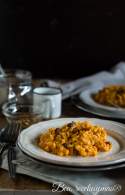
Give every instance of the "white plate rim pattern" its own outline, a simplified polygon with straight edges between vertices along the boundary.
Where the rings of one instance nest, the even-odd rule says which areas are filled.
[[[112,170],[117,169],[125,168],[125,163],[123,162],[124,163],[119,163],[112,165],[105,166],[89,167],[76,167],[70,166],[70,167],[62,165],[53,164],[41,161],[38,160],[33,158],[34,157],[29,156],[23,152],[23,155],[25,155],[27,159],[28,156],[28,159],[32,160],[32,162],[40,164],[42,166],[46,166],[50,168],[51,166],[51,168],[55,168],[60,170],[69,171],[76,171],[74,172],[78,171],[76,172],[82,171],[86,172],[91,171],[95,172],[96,171],[108,171]],[[20,160],[16,160],[15,159],[14,164],[18,164],[16,165],[22,164],[22,160],[20,163]]]

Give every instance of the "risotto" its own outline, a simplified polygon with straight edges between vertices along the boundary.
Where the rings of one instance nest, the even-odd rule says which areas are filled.
[[[120,107],[125,108],[125,86],[119,86],[114,85],[112,86],[107,86],[101,90],[96,94],[93,95],[94,100],[99,103],[101,104],[110,106],[115,107]]]
[[[42,149],[50,153],[55,154],[61,156],[81,156],[85,157],[90,156],[95,156],[100,152],[106,152],[110,150],[112,146],[110,142],[106,140],[107,136],[107,132],[106,131],[103,127],[96,125],[92,125],[90,122],[86,121],[83,122],[77,121],[76,122],[72,122],[65,125],[60,128],[49,128],[47,132],[40,135],[39,136],[37,142],[38,146]]]

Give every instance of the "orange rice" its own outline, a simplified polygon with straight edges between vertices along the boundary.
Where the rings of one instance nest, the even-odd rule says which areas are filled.
[[[101,104],[114,107],[120,107],[125,108],[125,86],[115,85],[110,85],[112,86],[107,86],[105,87],[97,93],[92,96],[95,101]]]
[[[75,122],[69,123],[65,125],[60,128],[49,128],[46,133],[39,135],[37,143],[39,147],[47,152],[61,156],[81,156],[85,157],[90,156],[95,156],[100,152],[106,152],[110,150],[112,146],[112,144],[108,141],[106,141],[107,135],[107,134],[106,130],[102,127],[97,125],[93,125],[89,122],[85,121],[83,122],[77,121]]]

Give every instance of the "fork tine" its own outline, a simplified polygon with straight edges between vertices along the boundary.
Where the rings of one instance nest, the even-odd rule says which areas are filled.
[[[14,138],[14,142],[16,142],[17,139],[20,131],[21,125],[20,127],[20,123],[17,122],[16,125],[15,132],[14,136],[15,134]]]
[[[13,123],[12,134],[12,139],[14,140],[16,134],[17,124],[16,122]]]
[[[10,127],[8,131],[8,134],[9,140],[13,140],[14,136],[14,132],[15,126],[14,122],[11,122]]]
[[[5,130],[3,134],[3,139],[6,140],[4,141],[9,140],[10,136],[10,131],[11,127],[9,123],[8,122],[7,128],[6,126]]]
[[[17,123],[16,124],[14,135],[14,142],[16,142],[17,136],[18,138],[20,128],[20,124],[18,123]]]
[[[11,130],[11,142],[15,142],[16,137],[17,135],[16,136],[17,123],[15,122],[13,122]]]
[[[14,142],[15,138],[15,131],[17,124],[15,122],[11,122],[9,125],[8,129],[5,131],[5,139],[9,141],[10,142]]]
[[[19,122],[18,125],[18,136],[20,134],[21,126]]]

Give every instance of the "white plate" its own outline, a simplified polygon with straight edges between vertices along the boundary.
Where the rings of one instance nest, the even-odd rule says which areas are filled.
[[[18,145],[21,150],[26,154],[38,160],[39,160],[50,163],[61,165],[78,167],[87,166],[85,167],[94,166],[100,166],[109,165],[122,162],[125,162],[125,126],[122,124],[106,120],[95,119],[87,118],[63,118],[61,119],[57,119],[38,123],[38,124],[33,125],[21,132],[21,133],[18,139]],[[35,138],[41,133],[46,132],[48,128],[53,127],[60,127],[63,125],[72,121],[77,121],[77,120],[81,121],[85,121],[86,120],[92,122],[92,124],[97,124],[102,126],[109,130],[109,133],[108,140],[112,142],[112,149],[108,152],[101,152],[95,157],[75,157],[77,156],[71,157],[62,157],[52,154],[49,153],[39,148],[34,142]]]
[[[111,84],[107,84],[99,83],[99,85],[98,83],[96,87],[96,85],[90,86],[91,87],[87,89],[80,93],[79,97],[81,101],[82,101],[88,105],[94,107],[103,109],[109,111],[117,112],[123,114],[125,113],[125,109],[124,108],[114,107],[104,105],[100,104],[95,101],[94,100],[92,97],[92,95],[96,93],[100,90],[104,88],[106,86]]]
[[[92,114],[103,117],[113,119],[113,120],[116,119],[121,119],[119,120],[123,119],[121,120],[125,119],[125,114],[118,112],[114,112],[100,108],[93,107],[86,104],[82,101],[80,100],[79,96],[75,95],[76,96],[72,96],[71,100],[73,105],[77,107],[79,109]]]

